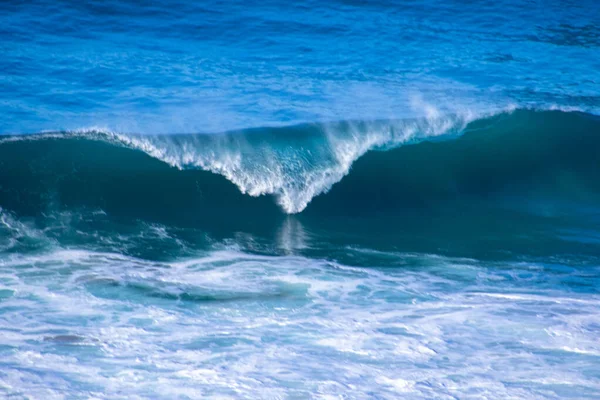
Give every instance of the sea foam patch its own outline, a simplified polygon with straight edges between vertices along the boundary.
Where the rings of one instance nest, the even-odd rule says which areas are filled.
[[[14,296],[0,300],[0,330],[6,340],[2,348],[1,390],[6,394],[58,396],[62,393],[86,393],[101,398],[125,394],[132,397],[186,395],[245,397],[262,390],[275,396],[302,396],[317,392],[325,396],[366,396],[374,390],[389,398],[402,394],[419,397],[484,395],[532,397],[541,391],[563,396],[576,389],[580,393],[592,393],[600,388],[597,377],[577,372],[573,365],[594,365],[600,351],[595,344],[596,327],[600,324],[600,297],[575,295],[559,285],[532,293],[519,286],[519,275],[544,273],[536,266],[521,264],[498,266],[467,260],[415,254],[390,253],[387,257],[404,257],[411,269],[362,268],[295,256],[266,256],[247,254],[234,250],[219,250],[194,259],[159,264],[116,254],[79,251],[59,251],[0,263],[0,275],[4,289],[14,291]],[[511,281],[494,279],[496,274],[508,270],[517,278]],[[478,274],[460,274],[463,268],[474,269]]]

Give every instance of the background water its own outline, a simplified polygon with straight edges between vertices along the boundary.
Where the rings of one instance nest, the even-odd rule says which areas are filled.
[[[0,331],[0,398],[93,398],[462,398],[600,398],[600,99],[600,5],[593,1],[451,1],[442,3],[423,1],[218,2],[56,1],[0,2]]]
[[[290,4],[267,0],[258,6],[232,0],[218,3],[190,2],[85,1],[78,4],[68,1],[2,2],[0,13],[2,31],[1,132],[16,133],[98,126],[130,132],[159,133],[214,131],[307,121],[401,117],[422,111],[417,97],[441,108],[470,107],[478,110],[510,104],[547,106],[556,105],[597,110],[600,31],[596,1],[451,1],[442,3],[426,1],[309,1]]]

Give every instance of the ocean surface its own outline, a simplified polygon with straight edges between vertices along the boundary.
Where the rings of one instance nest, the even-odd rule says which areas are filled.
[[[0,1],[0,399],[600,399],[600,3],[594,0],[398,1],[379,0],[265,1]]]

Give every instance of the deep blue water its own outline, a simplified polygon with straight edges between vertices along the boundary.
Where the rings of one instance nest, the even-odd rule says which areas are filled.
[[[600,386],[600,5],[594,1],[372,1],[266,2],[4,1],[0,7],[0,397],[33,399],[196,398],[334,399],[599,398]]]
[[[449,1],[442,4],[432,1],[314,1],[285,4],[275,0],[252,4],[245,2],[182,2],[90,1],[82,2],[60,1],[4,2],[0,5],[2,122],[0,132],[17,133],[99,126],[126,132],[157,133],[216,131],[305,121],[404,117],[423,112],[424,103],[443,109],[485,110],[513,104],[521,106],[558,106],[597,110],[600,32],[596,1]]]

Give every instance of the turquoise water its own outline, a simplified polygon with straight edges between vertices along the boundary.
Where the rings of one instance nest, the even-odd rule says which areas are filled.
[[[270,0],[261,4],[186,2],[38,2],[0,4],[0,273],[0,397],[37,399],[194,398],[334,399],[597,398],[600,391],[600,96],[600,7],[594,2],[513,2],[335,1],[288,4]]]

